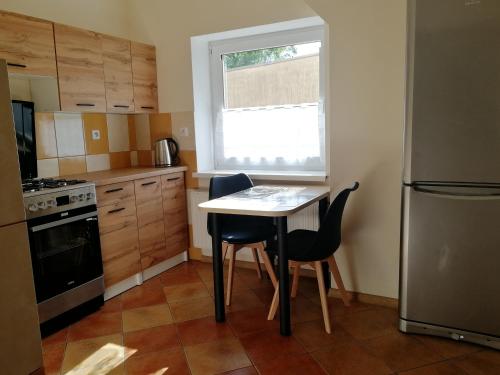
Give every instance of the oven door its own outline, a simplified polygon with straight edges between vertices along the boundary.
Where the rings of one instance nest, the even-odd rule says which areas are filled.
[[[96,206],[85,207],[85,208],[72,210],[31,220],[28,223],[36,293],[38,303],[99,277],[103,272]]]

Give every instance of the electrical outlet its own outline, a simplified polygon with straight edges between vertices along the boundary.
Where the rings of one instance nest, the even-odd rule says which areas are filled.
[[[180,129],[181,136],[187,137],[188,135],[189,137],[189,131],[187,127],[184,127]]]
[[[92,140],[98,140],[102,137],[100,135],[100,131],[98,130],[92,130]]]

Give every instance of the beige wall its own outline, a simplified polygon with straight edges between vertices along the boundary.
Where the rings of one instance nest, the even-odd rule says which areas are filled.
[[[339,254],[341,271],[346,276],[349,286],[355,290],[367,293],[397,298],[398,289],[400,196],[404,107],[404,77],[405,55],[406,2],[401,0],[305,0],[330,26],[330,76],[331,172],[333,189],[337,190],[355,180],[360,181],[360,189],[354,193],[349,204],[344,224],[343,245]]]
[[[62,23],[116,36],[127,38],[129,37],[129,14],[126,0],[82,0],[78,1],[74,0],[0,0],[0,9],[32,16],[56,22]]]

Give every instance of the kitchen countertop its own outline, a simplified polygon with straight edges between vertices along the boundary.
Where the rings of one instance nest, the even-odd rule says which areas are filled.
[[[182,166],[176,167],[167,167],[163,168],[147,167],[136,167],[116,169],[101,171],[82,173],[84,174],[77,174],[68,176],[64,176],[64,178],[79,179],[90,181],[95,183],[96,186],[118,183],[144,178],[153,177],[173,173],[186,171],[188,167]]]

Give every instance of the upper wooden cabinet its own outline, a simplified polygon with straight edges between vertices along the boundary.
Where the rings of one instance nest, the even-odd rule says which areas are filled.
[[[58,67],[61,111],[106,112],[106,104],[102,47],[102,39],[100,35],[94,32],[58,24],[54,24],[55,43],[57,52],[57,63]]]
[[[53,26],[51,22],[33,19],[28,17],[20,16],[4,12],[0,12],[0,59],[6,59],[8,66],[8,71],[12,73],[20,73],[44,76],[48,76],[57,77],[57,72],[53,33]]]
[[[132,71],[131,58],[130,41],[124,39],[103,35],[102,40],[105,86],[107,109],[108,112],[134,112],[134,97]]]
[[[158,112],[157,86],[156,53],[154,46],[136,42],[131,42],[132,69],[133,75],[133,82],[135,105],[135,112]]]

